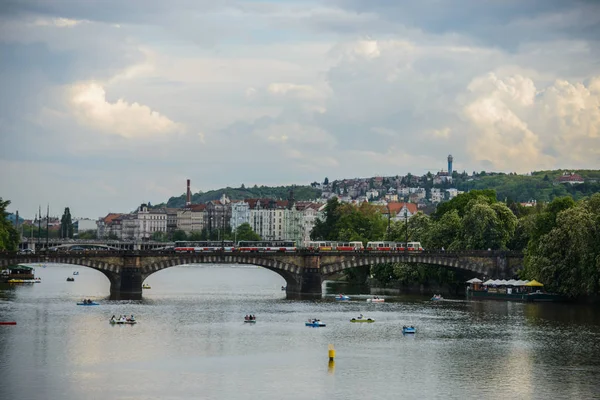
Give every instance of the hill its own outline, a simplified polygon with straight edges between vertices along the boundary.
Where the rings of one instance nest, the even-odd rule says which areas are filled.
[[[557,197],[570,196],[577,200],[595,193],[600,192],[600,170],[551,170],[531,172],[531,175],[522,175],[499,173],[481,173],[470,177],[460,176],[455,180],[455,187],[460,190],[466,191],[474,189],[496,189],[498,200],[502,201],[506,199],[518,202],[526,202],[530,200],[535,200],[539,202],[548,202]],[[573,172],[586,179],[584,184],[561,184],[556,181],[565,172]]]
[[[276,187],[256,186],[247,188],[243,186],[239,188],[234,188],[228,187],[221,189],[204,192],[200,192],[192,194],[192,204],[204,203],[221,198],[223,194],[233,200],[241,200],[249,198],[261,198],[288,199],[290,191],[293,190],[294,198],[298,201],[306,201],[318,199],[321,194],[320,190],[310,186],[280,186]],[[176,197],[172,197],[167,201],[166,206],[171,207],[177,208],[185,206],[186,198],[185,194]],[[164,204],[153,205],[156,207],[165,206]]]

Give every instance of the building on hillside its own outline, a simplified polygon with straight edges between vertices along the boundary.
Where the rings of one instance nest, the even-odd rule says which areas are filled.
[[[441,189],[437,188],[432,188],[431,191],[431,202],[434,203],[439,203],[443,201],[445,196]]]
[[[413,203],[401,202],[390,202],[383,209],[382,207],[382,212],[386,214],[389,213],[392,221],[404,220],[404,218],[410,218],[418,212],[418,208],[417,204]]]
[[[433,179],[433,183],[434,185],[438,185],[446,183],[452,183],[453,180],[451,174],[447,172],[442,171],[437,173]]]
[[[230,225],[233,232],[241,225],[245,223],[250,224],[250,205],[245,201],[233,201],[230,205],[231,209]]]
[[[455,188],[450,188],[446,190],[448,200],[450,200],[454,198],[459,194],[461,194],[464,192],[459,190]]]
[[[564,184],[572,184],[570,185],[578,184],[582,184],[586,181],[580,175],[573,172],[564,172],[557,180],[559,183]]]
[[[176,208],[167,208],[165,209],[167,216],[167,232],[170,236],[174,231],[177,230],[177,217],[178,209]]]
[[[220,234],[226,230],[228,230],[230,226],[231,213],[230,200],[224,193],[221,198],[218,200],[211,201],[206,204],[206,208],[204,214],[204,226],[208,231],[209,235],[216,231]]]
[[[368,199],[375,199],[379,197],[379,191],[375,189],[371,189],[367,191],[366,194],[365,194]]]
[[[189,204],[182,208],[177,210],[176,223],[176,230],[181,230],[188,234],[192,232],[201,232],[205,227],[205,215],[206,205],[202,204]]]
[[[97,230],[97,238],[106,238],[112,234],[118,236],[116,237],[121,237],[121,232],[120,226],[121,226],[120,222],[118,223],[119,227],[119,235],[116,235],[116,225],[118,225],[114,223],[114,220],[122,215],[118,213],[108,213],[107,216],[99,218],[96,222]]]

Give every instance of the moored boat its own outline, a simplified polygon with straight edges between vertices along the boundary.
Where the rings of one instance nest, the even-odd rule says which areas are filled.
[[[312,327],[324,327],[327,325],[318,319],[311,319],[306,322],[305,321],[305,326]]]
[[[436,295],[434,294],[432,298],[429,300],[434,301],[438,301],[443,300],[443,297],[440,295]]]

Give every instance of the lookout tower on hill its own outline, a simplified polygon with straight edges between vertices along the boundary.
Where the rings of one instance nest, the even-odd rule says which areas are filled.
[[[448,172],[449,176],[452,176],[453,168],[452,170],[453,157],[450,153],[447,158],[448,164]]]

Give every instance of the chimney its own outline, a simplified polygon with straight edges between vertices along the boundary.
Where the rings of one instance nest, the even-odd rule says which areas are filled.
[[[191,196],[190,183],[190,179],[187,179],[187,191],[186,202],[186,206],[190,206],[191,204]]]

